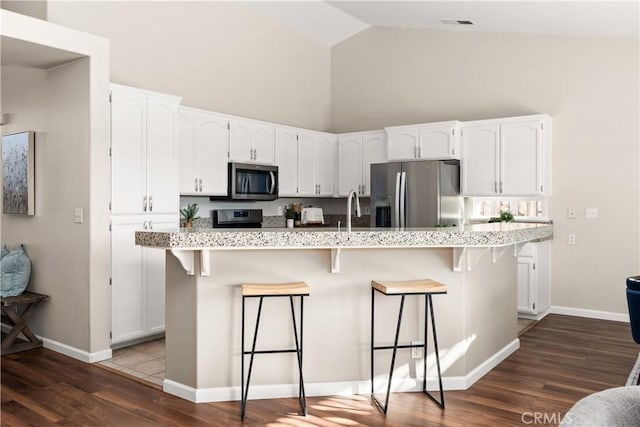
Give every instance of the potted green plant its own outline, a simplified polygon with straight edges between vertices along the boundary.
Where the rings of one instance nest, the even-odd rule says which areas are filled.
[[[493,217],[489,219],[489,223],[500,222],[511,222],[515,219],[514,218],[512,213],[508,211],[504,211],[503,213],[502,211],[499,217]]]
[[[199,209],[197,203],[192,203],[194,204],[189,204],[185,207],[179,210],[181,214],[184,218],[184,227],[189,228],[193,227],[193,221],[201,217],[197,216],[196,215]]]

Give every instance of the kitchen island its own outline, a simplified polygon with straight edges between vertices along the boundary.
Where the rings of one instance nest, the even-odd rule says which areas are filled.
[[[434,297],[445,389],[466,389],[519,347],[516,322],[516,254],[525,243],[552,237],[551,224],[497,223],[435,229],[355,229],[350,233],[327,228],[226,230],[208,229],[136,232],[136,244],[166,250],[166,377],[163,387],[166,392],[197,402],[240,400],[240,284],[244,282],[280,282],[305,281],[311,288],[311,295],[305,304],[304,368],[307,396],[369,393],[370,301],[370,280],[402,280],[430,278],[449,285],[449,294]],[[266,355],[256,359],[249,398],[297,396],[297,378],[292,355]],[[258,348],[293,346],[287,302],[274,300],[264,304]],[[411,357],[410,350],[398,353],[393,390],[419,390],[423,373],[421,359]],[[391,342],[399,300],[391,297],[378,300],[376,310],[376,333],[378,342]],[[422,336],[421,298],[406,300],[401,337],[404,341],[419,341]],[[377,359],[376,375],[388,375],[388,361],[382,353]],[[428,386],[435,369],[432,351],[427,356]],[[250,313],[246,327],[251,331],[254,327]],[[255,307],[248,303],[248,313]]]

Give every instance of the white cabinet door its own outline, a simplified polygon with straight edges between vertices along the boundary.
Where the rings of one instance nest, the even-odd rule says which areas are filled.
[[[144,201],[146,197],[146,142],[147,136],[146,97],[140,94],[113,90],[111,100],[111,144],[112,214],[135,214],[144,212]]]
[[[417,158],[418,140],[418,132],[417,127],[403,127],[401,128],[387,128],[388,142],[388,160],[409,160]]]
[[[147,98],[147,198],[148,208],[147,212],[169,214],[177,212],[179,208],[178,171],[177,143],[178,137],[178,104],[159,99]]]
[[[198,116],[185,111],[181,110],[180,114],[179,137],[179,155],[180,183],[179,188],[180,194],[187,195],[191,195],[198,194],[198,180],[200,176],[197,147],[198,143],[197,138]]]
[[[236,162],[249,162],[253,161],[253,144],[252,140],[253,134],[253,126],[250,121],[232,120],[230,124],[229,155],[229,159]]]
[[[352,189],[361,195],[362,190],[362,181],[363,177],[362,166],[362,151],[363,139],[361,135],[344,135],[338,137],[338,178],[339,176],[338,193],[339,196],[347,196]]]
[[[363,196],[370,196],[370,165],[376,163],[383,163],[387,161],[387,149],[386,132],[379,132],[377,133],[363,135],[362,161],[363,175]]]
[[[501,124],[501,194],[506,196],[517,195],[542,195],[542,132],[540,120],[529,120],[529,121]]]
[[[162,333],[165,328],[165,251],[154,248],[143,248],[143,265],[144,297],[142,310],[144,314],[144,330],[146,335],[151,335]],[[178,217],[156,216],[149,216],[147,222],[149,229],[160,231],[174,229],[178,226]]]
[[[318,195],[325,197],[333,196],[335,187],[336,173],[335,162],[336,164],[336,147],[337,141],[334,136],[323,135],[318,138],[316,142],[316,181],[318,185]]]
[[[252,138],[254,154],[253,155],[253,161],[258,163],[271,165],[275,164],[274,157],[275,159],[275,128],[272,126],[254,125]]]
[[[175,229],[178,225],[178,217],[174,215],[121,215],[112,217],[112,243],[111,247],[112,263],[112,345],[164,332],[165,322],[165,251],[151,248],[144,248],[135,244],[135,231],[147,229],[160,230]]]
[[[199,169],[198,195],[219,196],[227,195],[228,177],[228,161],[227,156],[229,144],[229,138],[228,119],[211,114],[208,114],[203,116],[198,125],[198,155]]]
[[[143,306],[145,297],[143,282],[143,266],[142,247],[135,244],[134,237],[135,231],[143,229],[143,216],[133,215],[129,216],[112,217],[111,246],[112,280],[112,343],[123,342],[144,336],[144,319]]]
[[[294,197],[298,195],[297,191],[298,183],[298,146],[297,131],[293,129],[283,128],[276,128],[276,162],[278,169],[279,197]]]
[[[463,127],[462,132],[462,155],[461,168],[462,194],[469,196],[484,196],[497,195],[499,190],[498,185],[500,130],[499,125],[480,125]]]
[[[419,159],[447,159],[460,158],[460,151],[456,146],[456,125],[443,125],[441,126],[423,126],[419,128],[418,155]]]
[[[517,308],[518,312],[530,314],[537,314],[535,303],[535,298],[537,293],[536,289],[535,258],[530,256],[518,256],[517,261]]]
[[[299,134],[298,155],[298,195],[303,196],[313,196],[317,195],[316,178],[316,142],[313,134],[300,132]]]
[[[275,128],[270,126],[248,120],[232,120],[230,126],[229,158],[233,161],[238,162],[246,162],[266,164],[274,164],[275,150]]]

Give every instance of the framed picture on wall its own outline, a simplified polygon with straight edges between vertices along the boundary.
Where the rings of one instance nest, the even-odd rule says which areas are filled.
[[[35,163],[34,156],[35,134],[32,130],[18,133],[2,136],[3,214],[16,214],[35,215]]]

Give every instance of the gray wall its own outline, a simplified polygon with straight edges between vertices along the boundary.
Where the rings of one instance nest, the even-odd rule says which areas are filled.
[[[627,313],[624,278],[640,271],[638,239],[639,233],[639,177],[638,173],[640,113],[639,104],[639,40],[626,39],[382,28],[371,28],[332,48],[332,131],[340,132],[376,129],[385,126],[455,119],[468,120],[548,112],[553,118],[553,194],[550,213],[555,225],[555,238],[552,245],[552,305]],[[584,207],[599,207],[600,220],[584,220]],[[566,219],[567,207],[576,207],[580,215],[575,221]],[[567,233],[576,233],[576,246],[567,246]]]
[[[29,290],[50,295],[51,300],[42,305],[34,315],[33,329],[36,334],[81,349],[89,349],[89,296],[90,240],[88,215],[89,199],[89,59],[81,59],[49,70],[2,66],[2,111],[10,114],[9,123],[1,128],[4,135],[31,129],[36,132],[35,161],[36,215],[32,217],[21,215],[2,215],[1,227],[2,243],[13,247],[23,242],[32,261],[32,273]],[[87,221],[83,224],[73,224],[73,210],[77,207],[85,209]]]
[[[183,105],[318,130],[328,129],[330,120],[330,49],[287,29],[255,11],[230,2],[69,2],[49,2],[48,19],[52,22],[109,38],[111,43],[111,82],[182,96]]]

